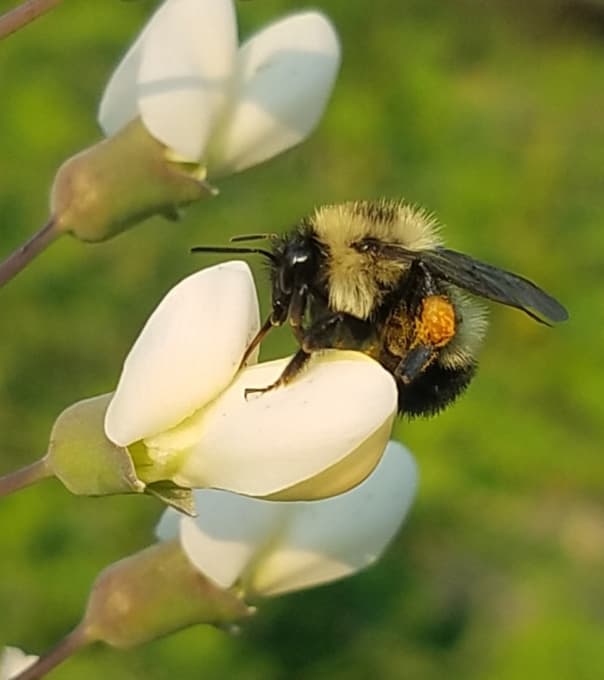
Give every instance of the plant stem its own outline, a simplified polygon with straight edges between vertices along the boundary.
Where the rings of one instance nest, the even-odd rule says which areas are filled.
[[[5,284],[23,269],[40,253],[53,241],[60,235],[55,226],[55,222],[52,218],[25,243],[0,263],[0,286]]]
[[[81,626],[78,626],[46,654],[40,657],[36,662],[14,678],[13,680],[36,680],[42,677],[73,654],[89,642],[84,630]]]
[[[31,485],[43,479],[50,477],[53,473],[47,463],[46,458],[43,458],[30,465],[8,474],[4,476],[0,477],[0,497],[5,496]]]
[[[63,0],[27,0],[26,2],[0,16],[0,39],[1,39],[17,31],[40,16],[49,11]]]

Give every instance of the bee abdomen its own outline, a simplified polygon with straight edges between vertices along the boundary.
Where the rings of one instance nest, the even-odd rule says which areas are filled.
[[[453,368],[442,366],[439,362],[435,362],[429,366],[413,381],[409,384],[405,384],[401,381],[397,381],[399,414],[410,417],[423,416],[428,417],[436,414],[444,409],[465,391],[475,374],[478,364],[473,360],[461,367]]]

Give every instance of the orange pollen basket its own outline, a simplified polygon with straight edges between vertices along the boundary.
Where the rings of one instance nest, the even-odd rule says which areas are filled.
[[[443,296],[428,296],[423,301],[421,313],[416,322],[416,338],[420,343],[432,346],[436,348],[442,347],[450,341],[455,334],[456,323],[455,318],[455,309],[449,300]]]

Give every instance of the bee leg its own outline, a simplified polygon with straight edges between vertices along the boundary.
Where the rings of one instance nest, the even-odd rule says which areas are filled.
[[[302,345],[305,332],[303,326],[303,322],[308,300],[308,287],[304,284],[293,292],[288,306],[281,305],[274,307],[273,312],[264,324],[250,345],[244,356],[244,360],[248,358],[251,352],[264,337],[272,326],[281,325],[287,317],[293,332],[300,345]],[[289,383],[302,369],[310,357],[310,353],[300,349],[292,359],[276,382],[264,388],[248,388],[243,392],[246,399],[249,394],[266,392]]]
[[[370,323],[344,313],[329,314],[316,321],[306,330],[302,325],[302,311],[305,305],[301,304],[291,305],[295,312],[289,320],[293,317],[292,329],[301,347],[288,364],[279,378],[272,384],[264,388],[247,388],[244,392],[245,397],[251,394],[263,393],[288,384],[302,371],[314,351],[324,349],[351,349],[363,351],[369,340],[373,340],[374,329]]]
[[[420,344],[411,349],[394,370],[394,376],[396,380],[401,382],[405,385],[409,384],[421,374],[432,362],[436,356],[435,348],[430,345]]]
[[[292,295],[288,311],[288,319],[291,326],[294,331],[301,329],[303,325],[304,316],[307,308],[309,290],[307,284],[302,284]]]
[[[246,349],[240,362],[238,371],[242,369],[253,352],[262,341],[268,333],[275,325],[273,319],[273,315],[270,315],[254,337]]]
[[[246,349],[240,362],[238,370],[242,369],[253,352],[264,339],[268,333],[272,328],[281,326],[287,318],[287,307],[275,300],[273,304],[273,309],[271,313],[267,318]]]
[[[300,348],[292,358],[276,381],[270,385],[263,388],[246,388],[244,391],[244,397],[246,398],[251,394],[265,393],[279,387],[289,384],[304,368],[311,356],[312,355]]]
[[[448,298],[442,295],[429,295],[422,300],[419,312],[414,321],[413,339],[407,353],[397,366],[394,372],[395,377],[407,386],[422,373],[437,357],[439,353],[453,338],[456,332],[456,317],[455,308]]]

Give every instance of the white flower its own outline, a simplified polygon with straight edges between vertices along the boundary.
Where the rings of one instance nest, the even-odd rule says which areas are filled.
[[[194,493],[198,515],[196,519],[186,518],[170,508],[164,513],[157,530],[160,539],[165,540],[179,536],[182,548],[196,568],[221,588],[237,587],[246,596],[271,596],[315,586],[348,576],[370,565],[378,559],[399,528],[413,500],[417,484],[417,470],[413,459],[400,443],[391,442],[378,466],[366,480],[355,488],[337,497],[311,502],[280,502],[261,500],[215,490],[202,490]]]
[[[31,666],[38,658],[36,655],[28,655],[18,648],[7,646],[0,652],[0,680],[10,680]]]
[[[309,368],[287,386],[245,399],[244,388],[269,386],[281,373],[288,359],[253,365],[237,373],[242,354],[259,327],[258,305],[252,276],[245,262],[231,261],[191,275],[170,291],[151,316],[126,359],[119,384],[105,415],[105,434],[114,444],[129,447],[139,476],[146,483],[168,478],[183,487],[218,488],[253,496],[296,500],[324,497],[343,492],[361,482],[377,465],[388,440],[398,404],[394,379],[378,363],[359,353],[332,350],[312,359]]]
[[[201,163],[212,177],[236,172],[263,161],[301,142],[316,126],[324,110],[336,77],[340,58],[338,39],[329,21],[318,12],[306,12],[293,15],[270,25],[238,48],[236,19],[232,0],[166,0],[156,12],[115,71],[107,86],[100,106],[99,121],[106,135],[112,135],[139,116],[148,131],[180,160]]]

